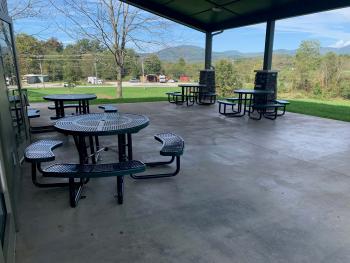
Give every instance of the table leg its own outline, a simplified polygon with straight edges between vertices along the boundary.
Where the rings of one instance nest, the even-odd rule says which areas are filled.
[[[241,117],[245,115],[246,100],[246,96],[244,100],[243,98],[243,94],[242,93],[238,93],[238,99],[237,112],[228,113],[224,116],[231,117]]]
[[[88,183],[89,179],[83,178],[79,178],[79,182],[75,182],[75,178],[70,178],[69,181],[69,191],[70,203],[71,207],[76,207],[80,199],[85,198],[85,196],[82,196],[82,192],[83,186],[84,184]],[[84,164],[88,163],[87,152],[85,138],[84,136],[73,136],[75,144],[77,148],[79,156],[79,162],[80,164]]]
[[[90,113],[89,106],[89,101],[86,101],[87,113]]]
[[[59,105],[58,101],[54,101],[55,107],[56,117],[52,117],[51,119],[56,119],[54,118],[59,119],[60,117],[60,112]]]
[[[82,114],[82,103],[80,99],[78,103],[79,103],[79,114]]]
[[[83,114],[86,114],[87,112],[86,106],[86,102],[84,99],[82,102],[83,112]]]
[[[183,104],[185,100],[184,97],[185,99],[185,87],[181,87],[182,91],[181,89],[181,99],[180,103],[178,100],[178,96],[176,96],[175,104]]]
[[[94,145],[93,136],[89,136],[89,142],[90,152],[92,156],[92,163],[95,164],[97,163],[96,155],[95,153],[95,149]]]
[[[252,109],[251,105],[252,106],[253,105],[254,95],[252,94],[250,94],[249,104],[248,109],[249,107],[248,112],[249,113],[251,113]]]
[[[127,147],[126,140],[126,134],[119,134],[118,137],[118,148],[119,162],[123,162],[127,160],[126,151],[126,145]],[[119,204],[122,204],[123,202],[124,184],[124,177],[122,176],[117,176],[117,199]]]
[[[127,134],[127,140],[128,156],[128,160],[132,160],[133,158],[132,143],[132,134]]]
[[[64,102],[63,101],[59,101],[60,115],[61,118],[65,117],[64,106]]]

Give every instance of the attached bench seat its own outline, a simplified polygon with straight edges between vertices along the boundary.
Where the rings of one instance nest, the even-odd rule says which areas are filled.
[[[233,101],[237,101],[241,100],[237,97],[228,97],[230,98],[225,98],[226,101],[235,102]]]
[[[32,181],[34,185],[41,188],[52,187],[57,187],[68,186],[68,183],[40,183],[37,178],[37,170],[42,171],[41,166],[41,162],[49,162],[55,160],[55,156],[52,150],[56,148],[63,144],[63,142],[58,140],[41,140],[36,142],[35,142],[30,145],[25,149],[24,153],[24,157],[25,161],[32,163],[32,172],[31,170]]]
[[[40,117],[40,110],[32,108],[28,108],[27,111],[27,115],[29,119],[36,118]]]
[[[69,178],[69,196],[71,208],[76,206],[81,197],[81,193],[84,182],[84,180],[92,178],[111,177],[118,177],[117,186],[117,195],[118,203],[121,204],[123,203],[123,198],[124,188],[123,177],[126,175],[131,175],[136,173],[140,173],[145,171],[145,164],[139,161],[135,160],[132,160],[119,163],[97,164],[55,164],[48,167],[43,170],[43,176],[48,177],[65,178]],[[75,179],[80,179],[79,183],[75,182],[74,178]]]
[[[154,138],[158,141],[162,143],[162,147],[160,151],[160,155],[165,156],[180,156],[183,154],[184,148],[184,140],[179,136],[173,133],[159,133],[154,136]]]
[[[183,96],[181,92],[174,92],[172,96],[173,96],[174,103],[177,104],[183,104],[185,101],[186,100],[186,96],[184,94]]]
[[[162,143],[162,147],[160,151],[160,155],[165,156],[170,156],[172,160],[168,161],[152,162],[145,163],[146,166],[153,167],[171,164],[176,158],[176,170],[172,173],[159,174],[135,175],[131,175],[132,178],[137,179],[141,179],[160,178],[176,176],[180,170],[180,157],[184,152],[184,148],[185,144],[183,139],[179,136],[174,133],[168,132],[163,133],[155,134],[154,138],[158,141]]]
[[[64,108],[79,108],[79,104],[64,104]],[[49,104],[48,109],[52,110],[56,110],[56,109],[55,105],[50,105]]]
[[[139,161],[134,160],[119,163],[97,164],[65,164],[67,163],[59,164],[54,164],[44,169],[43,170],[43,175],[47,177],[68,178],[94,178],[116,176],[121,176],[133,173],[139,173],[145,171],[145,164]]]
[[[228,101],[228,99],[224,100],[219,100],[217,101],[219,105],[219,113],[226,116],[227,115],[229,115],[235,113],[234,110],[234,106],[237,104],[233,101]],[[228,113],[226,108],[228,107],[226,106],[230,106],[231,108],[231,112]],[[223,107],[223,111],[222,109]]]
[[[283,100],[278,99],[274,100],[274,102],[280,104],[284,105],[284,107],[282,109],[282,113],[278,114],[278,116],[280,116],[284,115],[286,110],[286,106],[290,104],[290,102],[286,100]]]
[[[53,152],[53,149],[63,145],[63,142],[58,140],[42,140],[35,142],[30,145],[25,149],[24,153],[24,157],[27,162],[36,163],[47,162],[55,160],[55,156]]]
[[[278,109],[280,108],[284,108],[285,106],[285,105],[277,103],[269,103],[265,104],[261,104],[255,105],[256,104],[251,105],[251,107],[253,111],[249,111],[249,117],[256,120],[260,120],[262,117],[263,116],[266,118],[273,120],[277,118],[279,116],[278,113]],[[251,112],[252,113],[256,110],[258,113],[258,118],[254,117],[251,116]],[[271,110],[273,111],[268,111]]]
[[[75,108],[75,112],[78,113],[80,105],[78,104],[64,104],[63,107],[66,108]],[[56,106],[54,105],[49,105],[48,108],[50,110],[56,110]]]
[[[52,125],[40,126],[34,127],[30,124],[30,120],[35,118],[39,118],[40,116],[40,110],[33,108],[27,108],[27,115],[29,120],[30,128],[30,133],[36,133],[51,132],[55,131],[54,126]]]
[[[284,100],[277,99],[273,101],[280,104],[290,105],[289,104],[291,103],[289,101],[285,100]]]
[[[118,112],[118,110],[115,106],[111,105],[102,105],[98,106],[98,108],[103,109],[105,113],[113,113]]]
[[[181,95],[181,92],[177,92],[173,91],[175,92],[168,92],[164,93],[168,96],[168,102],[171,103],[176,103],[175,99],[175,95]]]
[[[145,171],[145,164],[139,161],[131,160],[119,163],[97,164],[70,164],[63,163],[51,165],[45,168],[41,168],[41,163],[55,160],[55,156],[52,150],[62,145],[62,141],[52,140],[41,140],[32,144],[25,149],[24,154],[25,160],[32,164],[32,178],[33,184],[39,187],[56,187],[69,186],[69,198],[71,207],[75,207],[80,199],[83,185],[89,181],[89,178],[97,178],[114,176],[118,177],[117,184],[117,195],[119,204],[123,204],[123,194],[124,190],[123,181],[123,176],[126,175],[138,173]],[[37,174],[37,169],[44,177],[67,178],[69,183],[39,183],[36,178]],[[77,183],[75,179],[81,179]]]

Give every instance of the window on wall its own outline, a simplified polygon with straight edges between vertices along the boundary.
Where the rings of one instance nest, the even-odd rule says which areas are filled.
[[[12,119],[12,123],[16,137],[16,141],[19,147],[24,144],[26,138],[25,113],[22,106],[22,99],[19,86],[19,81],[17,77],[17,68],[15,62],[15,56],[14,49],[11,36],[10,25],[4,21],[0,20],[0,60],[3,65],[4,73],[4,78],[6,86],[8,96],[9,104],[9,110],[11,114]]]

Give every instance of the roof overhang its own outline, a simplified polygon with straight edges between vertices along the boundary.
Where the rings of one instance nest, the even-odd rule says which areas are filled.
[[[287,18],[319,12],[350,6],[349,0],[256,0],[146,0],[121,0],[127,3],[142,9],[203,32],[212,32],[231,28],[235,28],[265,22],[269,20],[275,20]]]

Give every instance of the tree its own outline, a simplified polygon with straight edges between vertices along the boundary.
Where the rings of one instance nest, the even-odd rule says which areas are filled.
[[[81,61],[81,56],[77,56],[76,53],[77,55],[74,45],[68,45],[64,51],[64,60],[63,73],[64,81],[71,83],[76,83],[76,82],[81,80],[82,78],[82,73],[80,59]]]
[[[140,60],[140,56],[132,49],[127,49],[126,51],[125,64],[125,68],[123,76],[137,77],[141,75],[142,74],[142,70]]]
[[[321,60],[320,49],[320,43],[317,41],[303,41],[297,50],[295,58],[295,66],[297,74],[297,88],[309,90],[316,84],[312,81],[316,79],[315,73],[316,75],[316,70],[318,70],[320,65]]]
[[[81,54],[94,53],[103,52],[104,50],[100,43],[100,41],[87,39],[88,38],[78,39],[77,41],[74,45],[74,47],[77,53]]]
[[[45,52],[57,52],[59,53],[63,51],[64,47],[62,43],[56,38],[52,37],[48,39],[48,40],[43,43],[43,47],[45,50]]]
[[[45,2],[41,0],[10,0],[9,3],[8,10],[9,8],[9,13],[12,19],[15,20],[27,18],[40,16],[41,14],[42,9],[45,5]]]
[[[18,34],[16,37],[16,44],[19,55],[19,62],[21,73],[22,74],[27,74],[40,73],[40,69],[39,64],[37,59],[38,57],[43,55],[43,44],[34,37],[26,34]]]
[[[322,86],[330,92],[331,92],[332,89],[336,94],[334,95],[339,95],[340,92],[339,87],[339,82],[343,64],[341,58],[336,54],[332,52],[329,52],[324,55],[322,59],[321,68]]]
[[[113,0],[99,0],[95,1],[83,0],[78,1],[72,0],[64,0],[58,1],[50,0],[51,4],[67,18],[69,22],[66,28],[62,28],[73,37],[83,37],[101,42],[104,46],[113,56],[116,65],[117,89],[117,97],[122,98],[122,76],[124,71],[127,46],[133,46],[142,50],[146,46],[148,47],[155,44],[160,44],[156,39],[163,39],[158,37],[160,33],[170,30],[166,26],[167,22],[159,17],[136,8],[130,6],[124,2]]]
[[[172,65],[170,69],[169,68],[170,73],[174,78],[179,79],[181,75],[187,74],[186,73],[186,63],[184,59],[180,57],[177,63]]]
[[[233,90],[237,89],[238,88],[242,85],[237,73],[237,71],[234,66],[233,62],[228,60],[220,60],[215,64],[216,80],[216,84],[219,95],[223,96],[227,96],[232,94]]]
[[[179,58],[178,63],[179,67],[185,69],[186,63],[184,59],[185,58],[180,57],[182,58]]]
[[[151,55],[145,58],[144,62],[144,66],[145,74],[160,74],[162,70],[162,67],[161,62],[158,56],[154,54]]]

